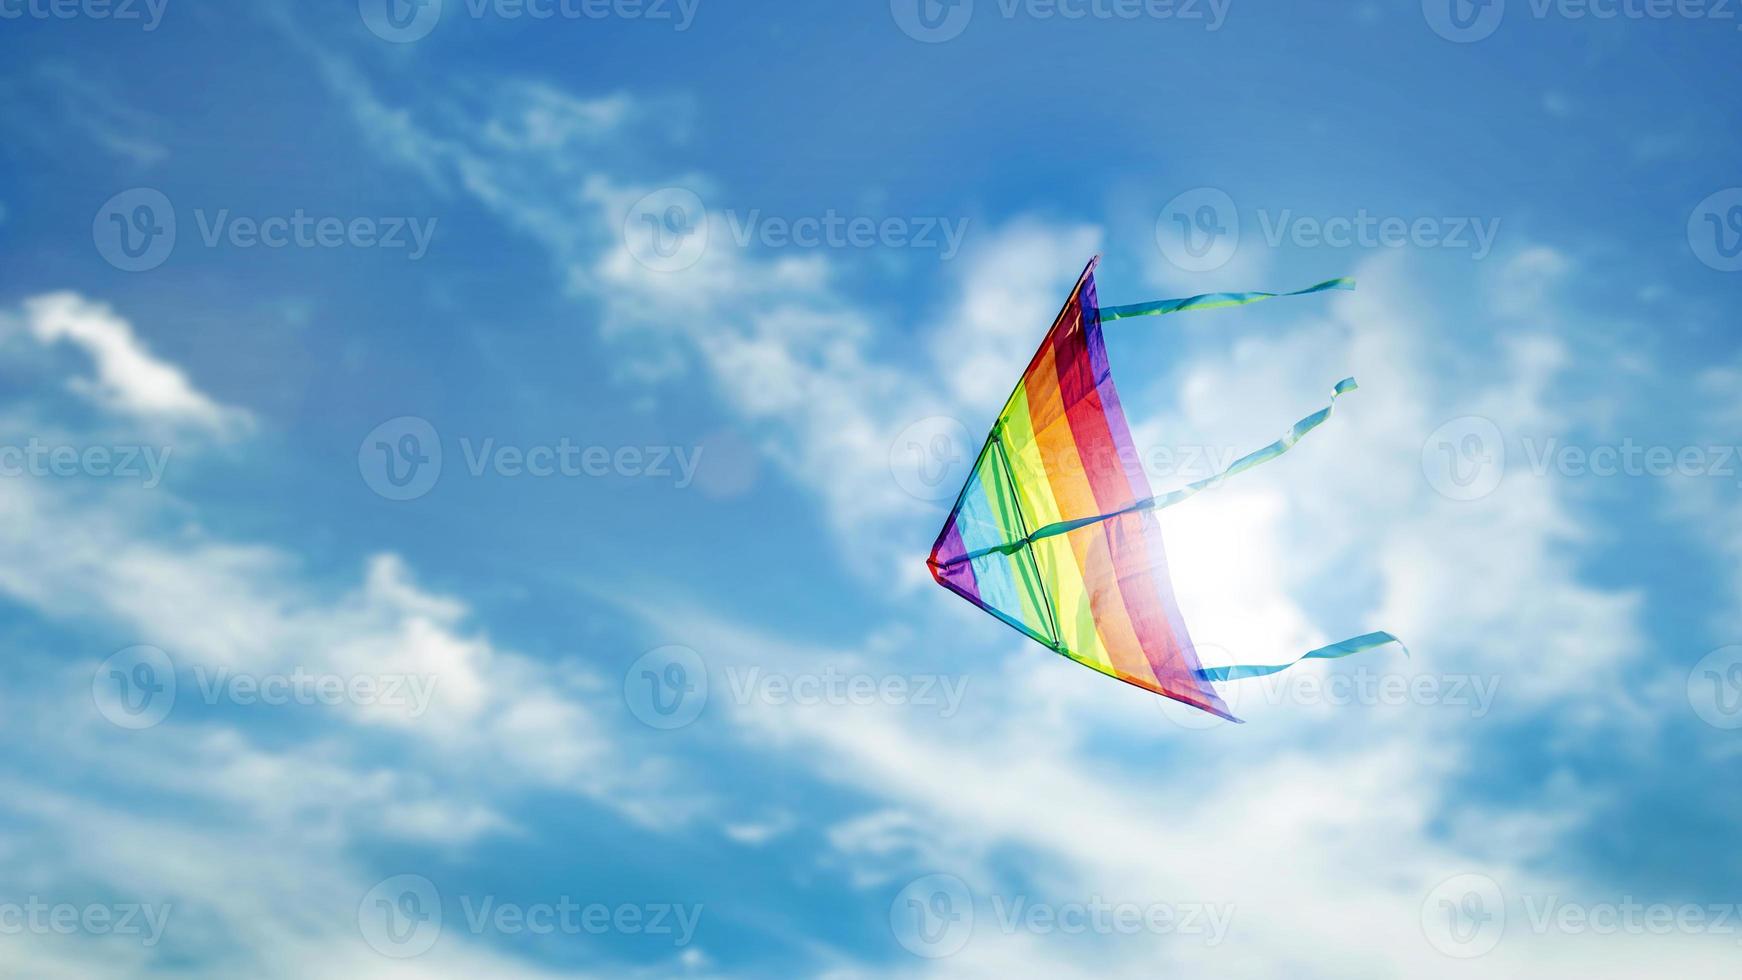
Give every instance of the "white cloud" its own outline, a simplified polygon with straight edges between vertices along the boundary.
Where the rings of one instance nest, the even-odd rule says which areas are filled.
[[[24,317],[31,335],[41,344],[69,343],[87,354],[96,375],[72,379],[70,388],[106,409],[149,423],[166,423],[226,437],[245,433],[253,423],[246,411],[221,405],[193,386],[182,369],[154,356],[136,334],[131,325],[107,306],[65,291],[31,298],[24,302]]]

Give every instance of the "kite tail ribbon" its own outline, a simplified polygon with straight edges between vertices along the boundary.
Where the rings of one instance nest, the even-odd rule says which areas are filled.
[[[1100,308],[1099,315],[1103,322],[1140,316],[1161,315],[1179,312],[1240,306],[1275,298],[1299,296],[1333,290],[1354,290],[1357,282],[1351,277],[1340,277],[1297,291],[1286,293],[1254,292],[1205,294],[1187,298],[1162,300],[1125,306]]]
[[[1394,643],[1408,656],[1408,649],[1398,637],[1386,632],[1373,632],[1311,651],[1286,664],[1274,665],[1237,665],[1197,668],[1194,674],[1202,680],[1218,682],[1255,678],[1278,673],[1304,661],[1338,659]]]

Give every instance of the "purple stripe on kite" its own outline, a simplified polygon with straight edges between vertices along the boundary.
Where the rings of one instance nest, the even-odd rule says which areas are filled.
[[[1144,499],[1153,496],[1115,387],[1109,382],[1098,387],[1100,398],[1107,417],[1111,437],[1128,482],[1133,492],[1132,500]]]
[[[1110,368],[1105,349],[1101,326],[1095,281],[1092,273],[1085,283],[1082,292],[1082,306],[1084,317],[1084,328],[1091,372],[1095,383],[1099,385],[1110,377]]]
[[[970,599],[979,602],[979,593],[977,579],[971,562],[962,562],[943,574]],[[966,550],[956,521],[952,519],[937,554],[939,562],[948,562],[965,554]]]

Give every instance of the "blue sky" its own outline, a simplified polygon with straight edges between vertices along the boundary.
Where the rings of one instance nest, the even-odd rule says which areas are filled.
[[[0,969],[35,976],[701,977],[1733,975],[1742,952],[1731,828],[1742,756],[1742,350],[1742,177],[1733,68],[1742,22],[1729,5],[1460,0],[1339,5],[892,0],[845,4],[383,2],[111,5],[0,0],[0,639],[13,675],[0,696],[9,760],[0,774]],[[1410,646],[1222,689],[1244,726],[1223,725],[1060,660],[933,585],[921,562],[988,424],[1083,264],[1097,252],[1108,305],[1226,289],[1290,289],[1355,274],[1359,291],[1108,326],[1112,369],[1158,492],[1203,476],[1320,407],[1342,376],[1362,384],[1299,450],[1162,515],[1182,611],[1207,661],[1269,662],[1377,628]]]

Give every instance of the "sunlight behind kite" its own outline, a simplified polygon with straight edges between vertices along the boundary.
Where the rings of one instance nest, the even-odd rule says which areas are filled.
[[[931,552],[927,563],[936,581],[1049,649],[1098,671],[1236,722],[1213,685],[1273,674],[1302,661],[1337,659],[1400,640],[1378,631],[1308,652],[1289,664],[1202,667],[1175,601],[1156,512],[1284,453],[1330,417],[1337,398],[1357,388],[1353,378],[1335,384],[1329,405],[1296,423],[1281,439],[1237,460],[1221,472],[1159,496],[1152,495],[1111,377],[1100,327],[1110,320],[1243,305],[1268,299],[1355,288],[1352,279],[1335,279],[1294,293],[1222,293],[1119,307],[1099,307],[1094,278],[1098,257],[1090,262],[1000,414]]]

